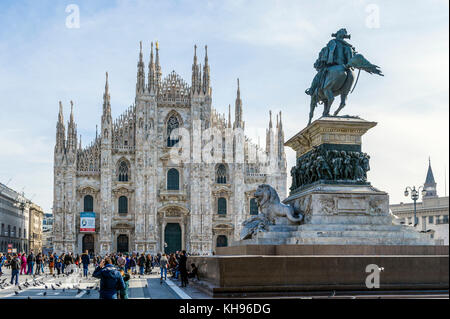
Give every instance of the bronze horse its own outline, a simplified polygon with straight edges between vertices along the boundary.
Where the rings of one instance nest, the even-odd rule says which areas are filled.
[[[341,102],[338,108],[333,115],[337,116],[340,111],[346,104],[346,100],[355,80],[354,68],[355,69],[363,70],[371,74],[373,73],[384,76],[378,66],[372,64],[367,60],[366,60],[362,54],[355,54],[346,65],[334,65],[328,68],[323,82],[323,86],[314,92],[311,97],[309,120],[308,125],[311,124],[315,107],[316,109],[318,103],[324,105],[323,116],[330,116],[330,110],[336,96],[341,95]]]

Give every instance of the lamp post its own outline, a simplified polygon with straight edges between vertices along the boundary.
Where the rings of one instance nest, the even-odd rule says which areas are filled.
[[[405,188],[404,194],[406,198],[411,192],[411,199],[413,200],[414,204],[414,224],[413,222],[414,228],[417,224],[416,209],[416,203],[419,197],[420,190],[422,189],[422,197],[426,195],[426,190],[422,187],[424,186],[420,186],[416,189],[415,185],[414,187],[413,185],[411,189],[410,185]]]

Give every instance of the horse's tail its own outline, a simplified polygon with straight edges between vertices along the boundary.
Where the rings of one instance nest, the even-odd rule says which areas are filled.
[[[376,74],[381,76],[385,76],[382,73],[382,72],[378,66],[371,63],[361,54],[357,54],[351,58],[348,64],[348,66],[363,70],[371,74]]]

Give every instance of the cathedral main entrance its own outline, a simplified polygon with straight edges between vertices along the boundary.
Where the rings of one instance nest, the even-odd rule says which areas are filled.
[[[181,228],[179,223],[168,223],[165,228],[164,237],[165,244],[164,251],[166,254],[175,253],[176,251],[180,251],[182,248],[182,237]]]
[[[89,254],[93,254],[94,252],[94,236],[91,234],[86,234],[83,236],[82,243],[82,251],[83,253],[87,250]]]
[[[121,253],[125,253],[129,252],[129,239],[127,235],[122,235],[124,234],[117,236],[117,252]]]

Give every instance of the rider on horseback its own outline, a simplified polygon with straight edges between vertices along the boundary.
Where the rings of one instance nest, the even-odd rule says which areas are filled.
[[[335,65],[342,65],[346,66],[350,59],[354,56],[356,52],[354,47],[345,41],[346,38],[350,39],[350,35],[347,34],[347,30],[343,28],[338,31],[331,36],[336,38],[331,40],[330,40],[326,47],[321,50],[318,58],[314,64],[314,68],[318,71],[312,82],[311,87],[304,92],[309,95],[313,95],[317,90],[323,86],[323,82],[327,73],[328,67]]]

